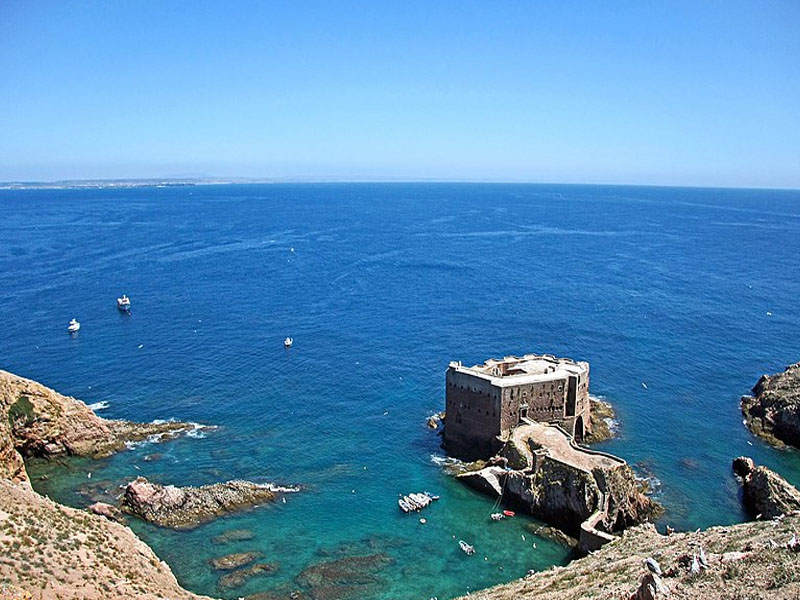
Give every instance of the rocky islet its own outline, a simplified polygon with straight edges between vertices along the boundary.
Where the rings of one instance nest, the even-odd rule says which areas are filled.
[[[787,445],[800,448],[800,362],[786,367],[783,372],[770,375],[762,375],[752,390],[752,395],[741,397],[741,409],[747,426],[757,435],[777,446]]]
[[[153,483],[141,476],[127,485],[124,492],[122,503],[123,510],[157,525],[179,529],[189,529],[232,511],[239,510],[275,500],[279,494],[298,491],[298,487],[281,487],[268,484],[259,484],[247,481],[237,480],[196,487],[191,486],[181,487],[170,485],[165,486]]]

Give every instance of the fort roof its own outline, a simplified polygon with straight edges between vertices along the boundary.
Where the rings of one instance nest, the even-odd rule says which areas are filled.
[[[466,368],[459,362],[451,362],[449,367],[459,372],[467,374],[489,381],[493,385],[500,387],[506,387],[534,383],[563,380],[571,376],[582,375],[588,373],[588,363],[575,361],[568,358],[560,358],[547,354],[543,355],[527,354],[522,357],[507,356],[502,359],[489,359],[485,363]]]

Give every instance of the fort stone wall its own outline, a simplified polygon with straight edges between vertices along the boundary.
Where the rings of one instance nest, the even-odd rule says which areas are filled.
[[[478,379],[453,369],[448,369],[446,377],[446,412],[445,445],[453,454],[472,459],[491,456],[500,448],[498,437],[501,433],[500,423],[501,405],[501,390],[492,386],[489,381]]]
[[[579,441],[590,431],[589,370],[588,363],[556,358],[550,355],[526,355],[521,358],[509,357],[499,360],[491,359],[480,365],[465,367],[459,362],[451,363],[446,374],[446,424],[444,434],[445,447],[451,454],[468,459],[487,458],[498,450],[511,431],[526,419],[539,422],[558,424]]]

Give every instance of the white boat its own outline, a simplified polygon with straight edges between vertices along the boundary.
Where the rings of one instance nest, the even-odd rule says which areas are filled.
[[[422,508],[426,507],[431,501],[430,497],[426,495],[417,493],[413,493],[408,496],[412,499]]]
[[[505,518],[505,515],[502,513],[493,513],[489,516],[493,521],[497,521],[501,520]]]
[[[68,332],[71,333],[76,333],[80,328],[80,324],[74,317],[69,323],[68,328]]]
[[[459,540],[459,545],[462,551],[466,553],[467,555],[471,555],[475,554],[475,548],[471,545],[462,540]]]
[[[117,306],[119,310],[125,312],[129,312],[131,308],[131,304],[130,299],[124,293],[121,298],[117,298]]]
[[[284,345],[286,348],[290,348],[292,346],[293,342],[293,338],[289,337],[286,337],[284,341]]]
[[[405,500],[401,498],[398,500],[398,504],[401,510],[405,513],[407,513],[411,511],[411,509],[408,504],[404,501]]]

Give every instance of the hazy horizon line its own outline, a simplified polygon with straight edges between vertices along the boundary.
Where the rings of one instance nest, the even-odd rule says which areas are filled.
[[[384,177],[263,177],[170,176],[168,177],[142,177],[86,178],[41,180],[14,180],[0,181],[0,189],[36,189],[89,188],[113,185],[120,187],[149,187],[161,185],[223,185],[250,184],[318,184],[407,183],[476,184],[504,184],[573,186],[642,187],[708,189],[762,190],[777,191],[800,191],[800,187],[778,186],[716,185],[602,182],[583,181],[571,182],[522,179],[479,179]]]

